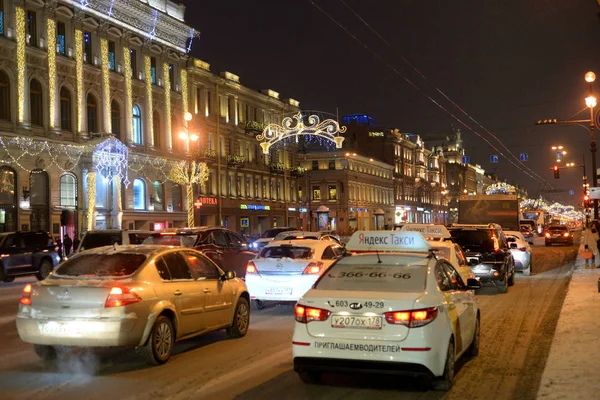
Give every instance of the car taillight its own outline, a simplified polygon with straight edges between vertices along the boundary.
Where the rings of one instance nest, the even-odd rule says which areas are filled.
[[[106,308],[111,307],[119,307],[128,305],[136,303],[142,301],[142,300],[136,293],[131,291],[127,288],[117,287],[112,287],[106,300],[105,305]]]
[[[295,310],[295,321],[302,323],[307,323],[313,321],[324,321],[328,318],[331,313],[330,311],[323,309],[305,306],[300,305],[296,305]]]
[[[569,233],[567,231],[565,234],[564,232],[564,237],[569,237]]]
[[[32,286],[31,284],[27,284],[23,289],[21,299],[20,297],[19,303],[25,305],[31,305],[31,298]]]
[[[546,232],[548,233],[545,233],[545,237],[550,237],[550,233]]]
[[[498,238],[494,236],[492,236],[494,248],[494,251],[498,252],[500,249]]]
[[[246,274],[257,274],[258,272],[258,271],[254,262],[250,261],[247,264]]]
[[[320,262],[313,262],[309,263],[305,269],[304,268],[303,274],[319,274],[323,269],[324,264],[323,263],[319,261]]]
[[[407,311],[399,311],[385,312],[384,317],[389,324],[403,325],[412,328],[420,327],[428,324],[436,318],[438,314],[438,307],[432,307],[430,308]]]

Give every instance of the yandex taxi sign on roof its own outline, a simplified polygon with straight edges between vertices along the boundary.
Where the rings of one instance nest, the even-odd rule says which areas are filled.
[[[408,252],[429,252],[430,245],[421,233],[417,232],[363,231],[357,231],[351,237],[346,246],[347,251],[385,251]]]
[[[450,233],[444,225],[438,224],[405,224],[400,231],[403,232],[420,232],[423,236],[427,238],[442,239],[446,239],[451,237]]]

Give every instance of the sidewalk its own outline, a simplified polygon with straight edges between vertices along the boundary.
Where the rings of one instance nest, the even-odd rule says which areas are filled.
[[[537,398],[544,399],[589,399],[600,398],[600,294],[598,290],[598,281],[600,277],[600,269],[585,269],[582,258],[578,257],[565,300],[560,315],[551,347],[550,353],[543,373]]]

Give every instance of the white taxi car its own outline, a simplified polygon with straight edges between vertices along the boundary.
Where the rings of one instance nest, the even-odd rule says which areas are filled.
[[[450,390],[453,381],[455,361],[462,355],[476,356],[479,352],[480,312],[472,290],[480,288],[479,281],[472,279],[464,282],[454,267],[445,259],[438,259],[431,251],[431,246],[420,233],[389,231],[356,231],[345,247],[356,254],[343,257],[331,266],[298,302],[295,309],[295,325],[292,345],[294,369],[305,383],[319,380],[321,372],[340,372],[367,371],[397,374],[420,375],[431,378],[435,389]]]
[[[470,278],[476,279],[475,275],[470,267],[462,249],[459,245],[451,240],[452,236],[446,227],[440,224],[424,224],[410,223],[404,225],[400,231],[408,231],[419,232],[427,239],[437,256],[446,258],[459,273],[465,282]]]
[[[257,309],[262,309],[267,301],[287,302],[285,301],[297,302],[300,297],[309,290],[321,274],[335,261],[343,255],[343,248],[335,242],[328,240],[320,240],[302,239],[299,240],[273,241],[263,248],[255,258],[248,262],[245,279],[249,291],[251,300]]]

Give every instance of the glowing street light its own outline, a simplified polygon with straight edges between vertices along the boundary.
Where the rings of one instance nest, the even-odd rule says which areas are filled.
[[[552,146],[551,149],[554,150],[562,150],[564,147],[561,145],[557,146]]]
[[[592,108],[596,107],[597,103],[597,101],[595,97],[593,96],[589,96],[585,98],[585,102],[587,107]]]
[[[591,71],[590,71],[586,73],[584,78],[586,82],[591,83],[592,83],[595,81],[596,77],[595,73]]]

